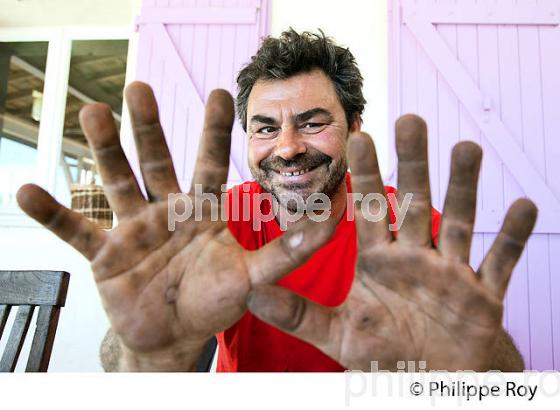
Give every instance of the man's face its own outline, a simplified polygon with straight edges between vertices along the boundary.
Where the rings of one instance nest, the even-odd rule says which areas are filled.
[[[295,203],[288,199],[298,194],[305,200],[313,193],[323,193],[331,197],[337,190],[344,179],[347,170],[346,153],[346,143],[349,132],[344,111],[330,79],[320,69],[311,72],[299,74],[285,80],[260,80],[255,83],[249,96],[247,114],[247,131],[249,139],[249,166],[254,177],[263,188],[275,196],[284,207],[293,210]]]

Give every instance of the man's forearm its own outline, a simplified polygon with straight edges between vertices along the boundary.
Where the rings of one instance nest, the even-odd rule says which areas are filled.
[[[525,368],[524,362],[523,358],[515,345],[513,340],[509,334],[502,328],[497,336],[494,348],[490,370],[498,370],[504,372],[522,372]]]
[[[100,349],[100,357],[102,366],[105,372],[118,372],[120,368],[120,362],[122,359],[122,350],[118,341],[111,328],[109,328],[101,344]]]
[[[176,371],[181,372],[196,371],[198,361],[206,345],[186,346],[181,351],[175,350],[159,354],[154,353],[142,355],[136,355],[123,350],[118,339],[110,328],[105,335],[100,348],[100,356],[103,369],[107,372],[128,372],[141,371],[164,372],[171,372]]]

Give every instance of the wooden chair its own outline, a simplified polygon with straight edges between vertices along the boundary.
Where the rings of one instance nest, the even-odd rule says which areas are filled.
[[[0,360],[0,372],[13,372],[15,368],[28,331],[35,307],[39,305],[39,310],[36,327],[26,368],[26,372],[46,372],[49,364],[51,354],[60,312],[60,308],[64,306],[67,292],[70,275],[66,272],[48,271],[0,271],[0,337],[1,339],[12,306],[19,306],[4,352]]]
[[[196,372],[210,372],[213,361],[217,347],[217,340],[214,335],[207,343],[201,356],[198,361],[196,368]]]

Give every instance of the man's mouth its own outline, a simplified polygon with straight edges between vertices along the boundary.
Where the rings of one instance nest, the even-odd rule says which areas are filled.
[[[318,165],[309,166],[306,168],[293,168],[295,167],[280,169],[276,169],[273,171],[283,177],[297,177],[310,173],[325,164],[320,164]]]
[[[273,170],[273,172],[276,176],[274,179],[279,183],[283,185],[290,186],[294,187],[294,184],[298,185],[302,184],[307,185],[311,183],[315,180],[320,177],[320,173],[322,169],[324,169],[325,164],[320,164],[322,165],[309,166],[305,168],[301,168],[291,167],[281,168]]]
[[[310,171],[313,168],[306,168],[306,169],[295,171],[288,172],[284,172],[280,171],[279,173],[283,176],[298,176],[306,173]]]

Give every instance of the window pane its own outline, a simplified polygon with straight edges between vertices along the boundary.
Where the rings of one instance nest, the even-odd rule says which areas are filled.
[[[16,206],[15,194],[21,185],[34,179],[42,99],[44,85],[43,81],[48,47],[48,42],[0,42],[0,209],[14,208]]]
[[[85,40],[83,41],[73,41],[70,65],[69,88],[67,97],[61,160],[57,173],[56,196],[58,200],[67,206],[71,205],[70,187],[74,184],[80,184],[101,183],[96,171],[95,165],[84,135],[79,125],[78,114],[83,105],[93,101],[106,103],[111,107],[118,129],[120,125],[126,69],[128,40]]]

